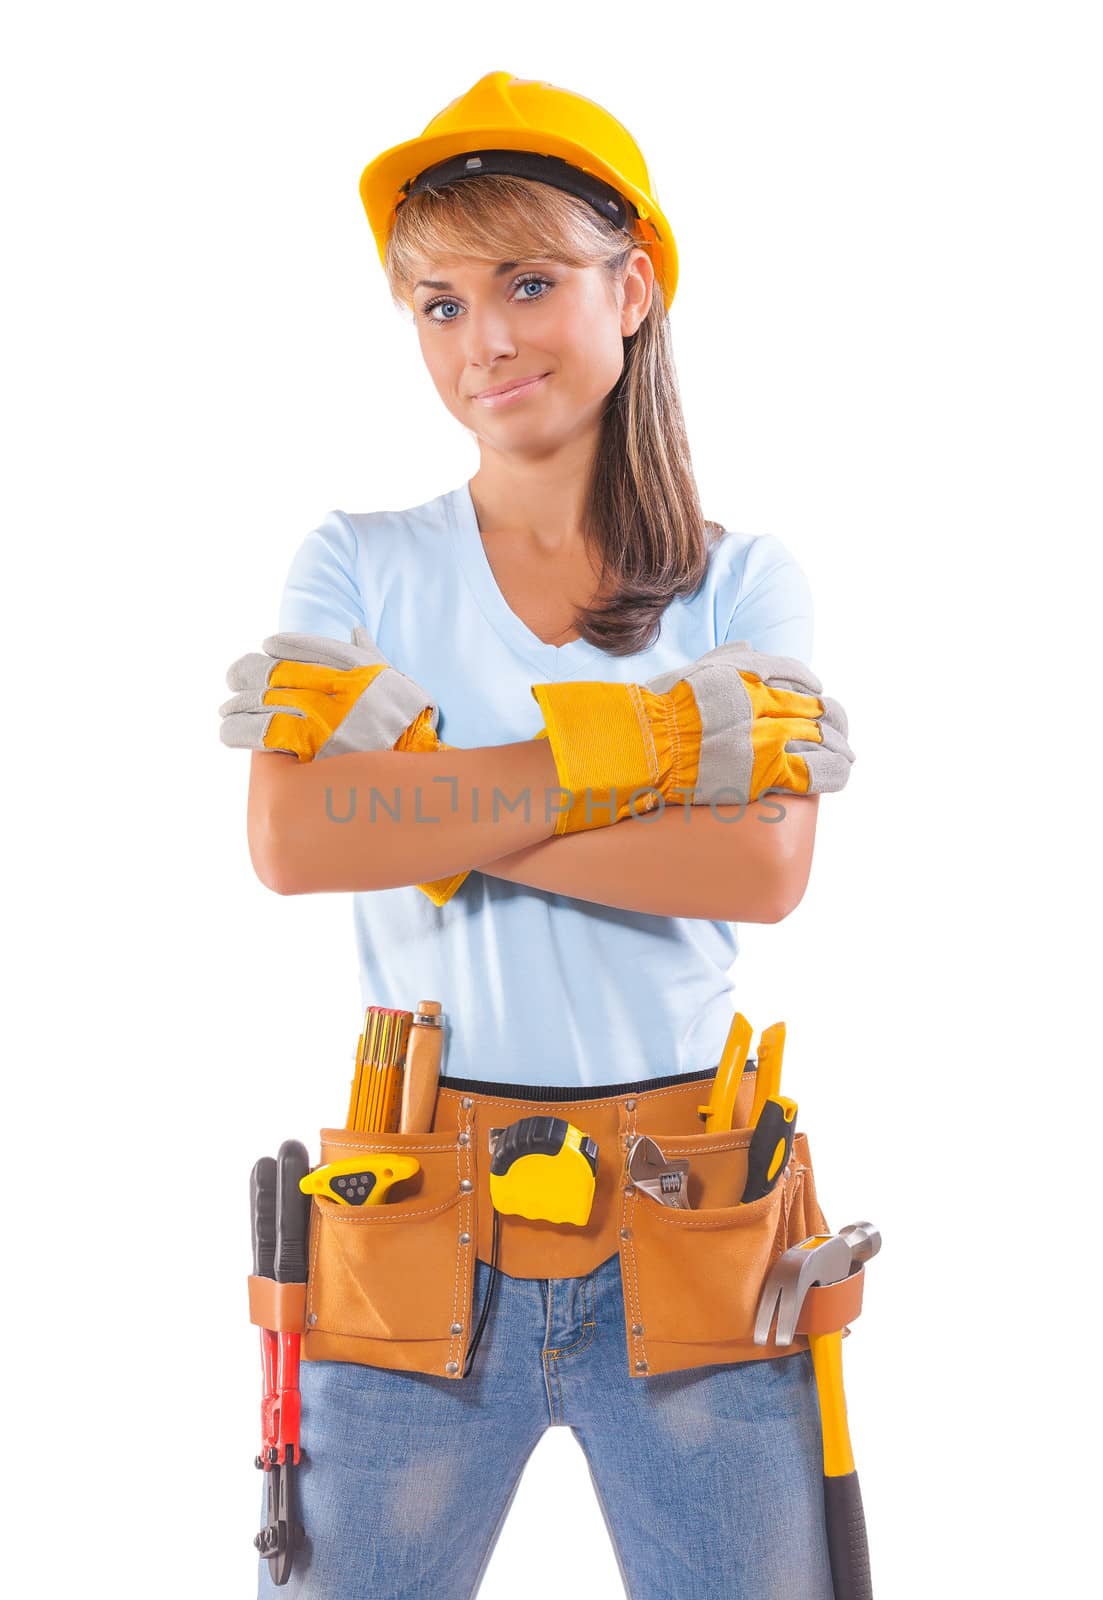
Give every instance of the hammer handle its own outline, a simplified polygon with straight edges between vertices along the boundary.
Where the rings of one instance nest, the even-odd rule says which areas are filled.
[[[835,1600],[873,1600],[865,1517],[857,1473],[853,1471],[840,1477],[824,1477],[824,1490],[828,1545]]]
[[[827,1537],[835,1600],[873,1600],[868,1545],[863,1506],[851,1447],[842,1378],[842,1330],[808,1336],[816,1378],[822,1429],[824,1465],[824,1496]]]

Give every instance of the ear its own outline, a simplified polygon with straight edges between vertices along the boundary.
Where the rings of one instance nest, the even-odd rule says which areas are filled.
[[[622,337],[629,337],[636,332],[649,313],[655,286],[654,267],[646,251],[638,249],[630,256],[622,283],[623,294],[620,330]]]

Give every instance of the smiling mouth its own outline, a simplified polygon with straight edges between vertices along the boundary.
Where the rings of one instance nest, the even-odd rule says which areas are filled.
[[[551,374],[545,373],[520,382],[505,389],[499,389],[495,391],[483,391],[473,397],[486,405],[490,406],[509,401],[533,390]]]

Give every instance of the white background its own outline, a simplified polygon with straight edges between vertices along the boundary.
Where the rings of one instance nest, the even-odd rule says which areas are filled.
[[[252,874],[244,839],[248,758],[217,739],[226,665],[270,632],[290,556],[325,512],[418,505],[471,475],[476,447],[437,401],[407,322],[392,308],[356,189],[361,168],[493,69],[548,80],[606,104],[642,144],[681,253],[671,326],[705,514],[743,532],[776,534],[804,566],[816,600],[815,670],[848,709],[857,761],[846,795],[824,800],[810,890],[785,924],[745,929],[739,1002],[756,1026],[787,1020],[786,1080],[810,1136],[831,1225],[871,1216],[885,1236],[844,1361],[878,1599],[1084,1592],[1090,1583],[1099,1437],[1095,1212],[1097,671],[1100,404],[1099,33],[1091,5],[829,3],[710,7],[193,4],[40,5],[7,25],[0,88],[4,157],[4,614],[9,627],[5,865],[9,1305],[4,1372],[4,1591],[51,1595],[95,1579],[117,1597],[255,1595],[259,1359],[246,1309],[248,1173],[256,1156],[341,1117],[360,1018],[349,907],[343,896],[275,897]],[[621,1594],[580,1448],[563,1427],[538,1446],[486,1578],[481,1597]]]

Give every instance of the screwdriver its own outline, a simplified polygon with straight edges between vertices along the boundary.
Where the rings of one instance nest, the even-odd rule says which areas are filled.
[[[754,1130],[748,1153],[748,1172],[740,1203],[746,1204],[765,1195],[788,1162],[795,1132],[797,1103],[779,1094],[785,1039],[785,1023],[779,1022],[764,1030],[758,1046],[756,1083],[750,1122]]]
[[[765,1101],[755,1126],[748,1152],[748,1171],[741,1203],[746,1204],[758,1199],[767,1193],[789,1160],[796,1124],[797,1102],[783,1096],[772,1096]]]

